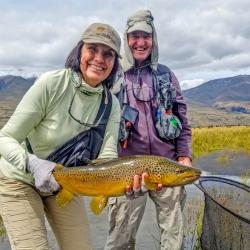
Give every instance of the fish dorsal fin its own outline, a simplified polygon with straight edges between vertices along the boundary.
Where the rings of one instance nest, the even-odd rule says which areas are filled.
[[[95,215],[99,215],[106,206],[107,204],[108,198],[103,196],[100,196],[96,197],[92,198],[92,199],[90,203],[90,207],[92,211]]]
[[[56,197],[56,201],[59,206],[59,207],[63,207],[69,203],[73,198],[74,194],[71,192],[63,188],[63,189],[60,190]]]
[[[114,159],[115,158],[101,158],[99,159],[95,159],[91,161],[88,165],[94,165],[101,164],[105,163]]]

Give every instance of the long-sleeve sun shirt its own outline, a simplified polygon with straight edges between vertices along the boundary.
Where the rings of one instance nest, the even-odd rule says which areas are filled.
[[[89,129],[76,121],[69,116],[68,109],[72,101],[71,113],[75,118],[86,123],[93,123],[99,109],[102,96],[103,86],[100,85],[94,88],[83,82],[78,86],[72,81],[70,69],[64,69],[45,73],[41,76],[28,91],[20,102],[12,116],[0,132],[0,170],[5,176],[32,184],[34,179],[31,174],[26,171],[27,153],[27,149],[22,144],[27,136],[32,147],[34,154],[40,158],[44,159],[59,146],[82,131]],[[120,107],[118,101],[114,95],[112,95],[112,107],[103,142],[98,158],[113,158],[117,157],[117,146],[120,117]]]

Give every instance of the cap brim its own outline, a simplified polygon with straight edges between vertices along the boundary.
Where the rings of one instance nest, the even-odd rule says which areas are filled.
[[[127,33],[130,33],[136,31],[142,31],[148,33],[152,33],[152,31],[153,31],[151,26],[145,22],[140,22],[136,23],[131,27],[128,29]]]
[[[102,40],[104,39],[92,38],[83,38],[82,41],[88,43],[97,43],[105,45],[109,47],[114,50],[116,54],[117,54],[119,58],[123,58],[122,57],[118,51],[117,51],[115,47],[110,45],[111,44]]]

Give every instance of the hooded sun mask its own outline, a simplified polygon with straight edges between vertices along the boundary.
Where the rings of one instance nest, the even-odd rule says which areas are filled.
[[[150,65],[152,69],[156,70],[158,62],[158,46],[157,37],[155,29],[153,22],[154,18],[149,10],[142,10],[137,12],[128,18],[126,28],[124,34],[124,46],[125,56],[124,54],[122,63],[124,71],[128,71],[131,68],[135,66],[135,61],[133,57],[132,53],[128,45],[128,41],[127,37],[128,33],[135,31],[143,31],[148,33],[152,33],[153,41],[153,46],[152,51],[150,57]]]

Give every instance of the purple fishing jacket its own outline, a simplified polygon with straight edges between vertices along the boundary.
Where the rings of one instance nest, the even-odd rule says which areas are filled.
[[[191,158],[191,129],[188,123],[187,116],[187,109],[181,91],[179,83],[173,72],[171,72],[171,80],[173,85],[176,89],[176,99],[174,103],[173,113],[180,119],[182,126],[182,131],[179,137],[173,140],[166,140],[159,137],[155,126],[157,105],[155,97],[156,85],[155,79],[153,75],[151,67],[143,67],[145,68],[137,69],[133,68],[125,72],[124,79],[127,97],[127,103],[132,107],[138,110],[139,114],[137,120],[132,128],[127,142],[128,144],[125,149],[121,143],[120,148],[120,156],[140,154],[157,155],[166,157],[175,160],[181,156],[185,156]]]

